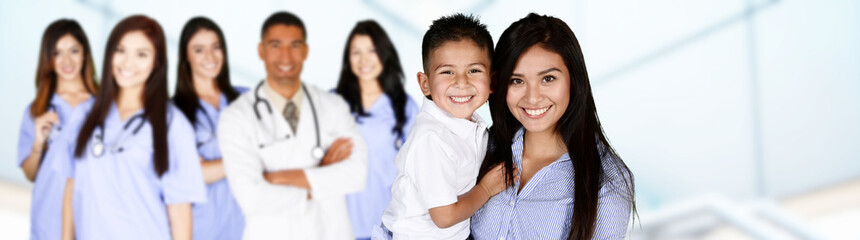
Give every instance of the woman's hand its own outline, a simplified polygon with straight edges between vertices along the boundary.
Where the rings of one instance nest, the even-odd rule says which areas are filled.
[[[45,149],[45,144],[52,127],[59,122],[59,117],[55,112],[49,111],[34,119],[35,134],[34,138],[34,142],[32,146],[31,151],[27,158],[22,162],[21,167],[26,177],[29,181],[34,182],[36,178],[42,157],[43,152]]]
[[[52,111],[49,111],[34,119],[35,134],[35,138],[33,146],[33,152],[41,152],[44,147],[44,144],[48,137],[53,126],[59,123],[59,119],[58,114]]]
[[[481,180],[476,187],[480,187],[491,197],[499,193],[508,187],[506,183],[506,177],[504,168],[504,164],[499,164],[492,168]],[[519,169],[514,168],[514,182],[518,181],[519,177]]]

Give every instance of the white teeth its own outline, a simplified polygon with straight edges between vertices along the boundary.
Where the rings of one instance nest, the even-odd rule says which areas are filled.
[[[205,68],[208,69],[214,69],[216,66],[216,64],[207,64],[202,66]]]
[[[292,68],[292,66],[279,66],[279,68],[278,66],[279,70],[286,72],[286,71],[290,71]]]
[[[461,97],[453,97],[452,95],[451,99],[455,102],[461,103],[469,101],[472,97],[473,96]]]
[[[129,77],[134,76],[134,73],[130,71],[120,70],[120,75],[122,75],[124,77]]]
[[[549,108],[549,106],[546,107],[541,109],[524,109],[525,111],[528,115],[537,116],[542,114],[546,112]]]

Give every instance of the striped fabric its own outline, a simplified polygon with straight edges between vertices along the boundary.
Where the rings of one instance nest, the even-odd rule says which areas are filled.
[[[566,239],[569,234],[573,208],[573,179],[572,164],[570,156],[566,154],[537,172],[517,195],[519,182],[490,199],[472,218],[471,233],[475,239],[498,239],[502,240],[529,239]],[[604,184],[599,193],[598,213],[595,232],[593,239],[623,239],[626,233],[632,205],[625,199],[626,195],[616,190],[624,190],[613,186],[626,186],[622,184]],[[524,129],[520,129],[515,136],[512,147],[514,164],[520,169],[522,165],[523,135]],[[619,179],[618,171],[604,163],[607,179]]]

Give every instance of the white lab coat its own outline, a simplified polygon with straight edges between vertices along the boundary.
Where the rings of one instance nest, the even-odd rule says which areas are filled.
[[[243,94],[221,112],[217,131],[223,162],[230,187],[246,218],[245,239],[354,239],[345,201],[345,195],[362,190],[365,186],[367,171],[367,149],[346,103],[340,96],[307,85],[307,93],[301,105],[301,112],[296,135],[292,134],[288,124],[281,114],[282,110],[274,109],[271,115],[263,103],[255,104],[255,95],[267,101],[262,88],[249,91]],[[352,153],[348,159],[325,167],[319,167],[320,160],[312,159],[311,152],[316,143],[316,136],[310,102],[315,104],[319,124],[322,148],[327,149],[333,141],[340,137],[349,137],[353,142]],[[311,188],[312,199],[307,199],[308,191],[296,187],[269,184],[262,176],[263,172],[283,170],[303,168]],[[262,119],[258,120],[254,112],[256,106]]]

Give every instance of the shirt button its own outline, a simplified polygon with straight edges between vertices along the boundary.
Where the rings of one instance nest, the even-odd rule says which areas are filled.
[[[500,237],[500,240],[505,240],[505,237]]]
[[[515,204],[515,200],[512,200],[509,204],[510,206],[514,206]]]

